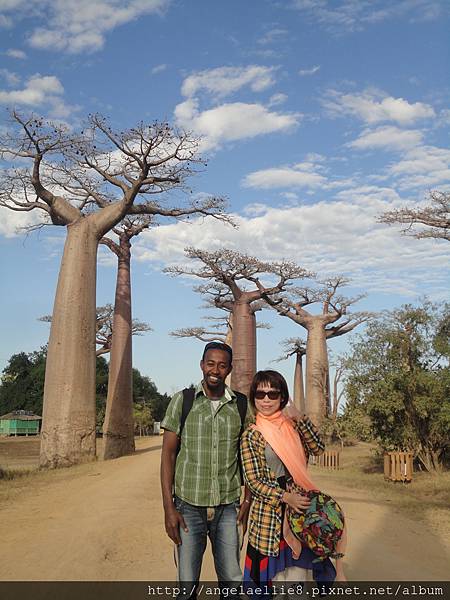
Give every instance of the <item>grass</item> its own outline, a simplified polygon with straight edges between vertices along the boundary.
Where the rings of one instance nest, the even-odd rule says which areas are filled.
[[[387,503],[394,508],[403,512],[415,520],[424,520],[436,531],[450,538],[450,471],[445,471],[439,474],[434,474],[423,472],[414,472],[411,483],[385,481],[383,473],[383,458],[376,454],[376,448],[370,444],[360,443],[352,447],[345,447],[341,453],[341,469],[337,471],[326,471],[316,468],[318,473],[324,474],[328,481],[332,481],[350,488],[365,490],[376,499]]]

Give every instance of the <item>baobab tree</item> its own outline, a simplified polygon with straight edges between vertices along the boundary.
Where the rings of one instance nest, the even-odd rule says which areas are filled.
[[[117,237],[117,242],[106,236],[100,239],[100,243],[105,245],[116,255],[118,263],[115,296],[108,382],[108,388],[105,417],[103,428],[103,459],[110,459],[133,453],[135,449],[134,438],[133,393],[132,368],[132,323],[131,276],[131,240],[150,227],[154,216],[142,215],[138,216],[128,217],[111,230]]]
[[[304,340],[300,338],[290,338],[283,341],[282,345],[284,348],[284,355],[277,359],[277,362],[288,359],[292,356],[296,356],[294,375],[294,391],[293,398],[295,406],[301,415],[306,414],[306,408],[304,388],[303,361],[303,357],[306,353],[306,344]]]
[[[419,239],[428,238],[444,239],[450,241],[450,192],[433,191],[429,194],[430,204],[423,208],[410,208],[406,207],[383,213],[379,218],[379,222],[390,224],[401,224],[406,226],[402,231],[405,235],[409,235]],[[417,226],[425,226],[417,230]]]
[[[113,305],[108,303],[108,304],[96,308],[96,344],[98,347],[96,350],[96,356],[104,355],[109,353],[111,349],[113,333],[113,323],[114,309]],[[146,332],[152,331],[151,325],[134,318],[132,321],[132,335],[141,335]],[[39,321],[51,323],[52,317],[51,315],[46,315],[39,318]]]
[[[95,329],[96,261],[99,241],[128,214],[147,214],[178,218],[191,214],[213,215],[223,220],[223,199],[209,198],[186,207],[176,207],[157,199],[158,194],[183,186],[199,160],[196,156],[197,142],[187,134],[171,129],[167,123],[140,124],[129,130],[115,132],[101,116],[94,115],[89,118],[84,129],[75,133],[62,126],[35,116],[24,117],[13,111],[11,125],[0,135],[0,156],[8,162],[1,176],[0,205],[15,211],[41,211],[46,223],[66,228],[66,237],[53,310],[46,369],[40,461],[41,466],[50,467],[65,466],[95,458]]]
[[[169,267],[164,270],[172,275],[194,275],[220,285],[212,290],[216,297],[214,301],[216,306],[230,311],[233,316],[233,368],[231,376],[231,387],[236,390],[248,395],[251,381],[256,371],[256,323],[255,312],[261,308],[260,299],[283,292],[291,279],[302,278],[311,275],[306,270],[291,262],[263,262],[254,257],[233,250],[225,249],[210,252],[190,247],[185,249],[186,256],[203,264],[197,268],[191,268],[179,266]],[[263,284],[260,278],[265,275],[277,279],[276,285],[268,286]]]
[[[317,425],[321,423],[327,412],[327,391],[329,387],[329,368],[328,361],[327,340],[346,334],[370,318],[371,314],[366,312],[350,313],[348,309],[362,297],[346,298],[339,293],[341,288],[350,282],[342,277],[337,277],[320,282],[314,287],[297,287],[292,289],[288,295],[282,295],[278,297],[264,295],[264,299],[281,315],[287,317],[307,330],[306,351],[306,413]],[[320,303],[322,310],[320,314],[315,314],[304,307]]]

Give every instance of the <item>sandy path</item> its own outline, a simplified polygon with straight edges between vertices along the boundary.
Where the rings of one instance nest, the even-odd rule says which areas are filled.
[[[164,531],[159,482],[160,438],[151,438],[144,441],[141,449],[135,456],[29,477],[0,501],[0,580],[171,580],[174,576],[172,546]],[[319,478],[324,488],[339,498],[346,510],[350,541],[346,560],[348,578],[354,580],[447,580],[450,551],[450,542],[430,533],[425,526],[401,515],[390,506],[381,504],[368,497],[367,492],[341,487],[328,481],[324,473]],[[203,580],[215,580],[209,549],[202,575]]]

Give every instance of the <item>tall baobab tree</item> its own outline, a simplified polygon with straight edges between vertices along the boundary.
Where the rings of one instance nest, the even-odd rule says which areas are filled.
[[[444,239],[450,241],[450,192],[433,191],[429,194],[430,204],[423,208],[408,208],[406,207],[384,213],[379,217],[379,222],[390,224],[401,224],[406,226],[402,231],[405,235],[409,235],[419,239],[428,238]],[[425,226],[418,229],[417,226]]]
[[[216,306],[230,311],[233,316],[233,368],[231,376],[232,388],[248,395],[251,381],[256,371],[256,323],[255,312],[261,308],[259,302],[263,297],[268,297],[283,292],[291,279],[301,278],[311,275],[306,270],[290,262],[263,262],[254,257],[239,252],[226,249],[211,252],[190,247],[184,251],[188,257],[201,263],[198,268],[168,267],[165,271],[174,275],[190,274],[219,284],[219,288],[213,288],[213,293],[217,295],[214,301]],[[263,275],[278,279],[276,284],[268,287],[260,281]]]
[[[303,361],[303,357],[306,353],[306,346],[305,341],[300,338],[289,338],[282,342],[285,354],[276,360],[279,361],[285,360],[292,356],[296,356],[294,375],[294,392],[293,396],[294,404],[301,415],[306,414],[306,408],[304,388]]]
[[[178,218],[190,214],[214,215],[223,220],[223,200],[211,198],[180,208],[158,200],[158,194],[183,186],[195,167],[197,143],[187,134],[173,130],[165,123],[140,124],[126,131],[115,132],[99,115],[90,116],[83,131],[73,133],[63,126],[35,116],[24,117],[13,111],[10,125],[0,135],[0,156],[8,162],[1,175],[0,205],[15,211],[40,211],[48,223],[66,228],[66,237],[55,298],[47,356],[41,441],[40,464],[46,467],[66,466],[95,458],[95,330],[96,262],[99,241],[128,214],[147,214]]]
[[[126,218],[111,231],[117,236],[117,242],[106,236],[100,239],[100,243],[105,245],[116,255],[118,263],[113,320],[108,382],[108,388],[105,417],[103,428],[103,459],[110,459],[133,453],[135,449],[134,438],[132,363],[132,329],[131,272],[131,240],[150,227],[152,223],[152,216],[142,215]]]
[[[348,309],[362,297],[346,298],[339,294],[341,288],[349,282],[341,276],[321,282],[315,287],[297,287],[292,289],[289,295],[284,295],[277,298],[269,295],[264,297],[268,304],[274,307],[280,315],[287,317],[307,330],[306,353],[306,411],[308,416],[319,426],[327,411],[327,397],[329,385],[327,340],[346,334],[371,317],[369,312],[350,313]],[[305,308],[315,304],[321,305],[322,311],[318,315]]]

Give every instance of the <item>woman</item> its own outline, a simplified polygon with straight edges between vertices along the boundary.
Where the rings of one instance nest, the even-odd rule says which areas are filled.
[[[336,570],[330,559],[313,562],[317,557],[309,548],[303,547],[290,529],[284,516],[286,505],[298,512],[307,509],[310,503],[309,497],[286,490],[286,480],[291,478],[303,488],[310,490],[316,489],[306,470],[309,454],[319,455],[323,452],[324,446],[316,429],[308,418],[291,419],[283,414],[282,409],[287,405],[289,396],[286,381],[280,373],[270,370],[256,373],[250,389],[249,401],[256,414],[256,424],[246,428],[241,439],[241,456],[245,482],[251,491],[253,498],[248,527],[248,542],[243,585],[247,587],[267,585],[271,582],[289,582],[314,580],[320,583],[344,579],[341,559],[336,560]]]

